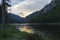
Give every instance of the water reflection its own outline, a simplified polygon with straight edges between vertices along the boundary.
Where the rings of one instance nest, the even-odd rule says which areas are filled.
[[[34,28],[33,30],[31,26],[24,25],[17,28],[19,29],[19,30],[23,32],[32,33],[34,33]]]
[[[45,24],[31,24],[31,23],[26,23],[25,24],[23,23],[23,24],[12,24],[12,25],[15,25],[17,29],[19,29],[20,31],[22,31],[22,32],[26,32],[31,34],[33,34],[31,37],[33,37],[33,35],[35,35],[35,33],[37,33],[36,35],[39,35],[42,36],[42,38],[45,38],[45,37],[50,39],[52,38],[53,39],[54,38],[54,39],[59,37],[60,38],[60,25],[54,23],[53,24],[50,24],[50,23],[48,24],[45,23]],[[34,37],[35,37],[35,36]]]

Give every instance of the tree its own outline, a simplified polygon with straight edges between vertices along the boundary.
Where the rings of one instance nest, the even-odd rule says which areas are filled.
[[[3,37],[5,34],[6,30],[7,18],[7,7],[9,6],[8,2],[10,1],[8,0],[2,0],[2,21],[3,33]]]
[[[0,23],[3,23],[1,22],[2,20],[2,6],[0,4]]]
[[[7,2],[10,2],[10,0],[2,0],[2,23],[6,22],[4,23],[6,23],[7,15],[7,7],[11,5]]]

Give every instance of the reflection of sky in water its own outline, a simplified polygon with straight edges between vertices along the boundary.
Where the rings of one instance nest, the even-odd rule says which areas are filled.
[[[19,29],[19,30],[23,32],[32,33],[34,33],[34,31],[31,27],[31,26],[24,25],[17,28]]]

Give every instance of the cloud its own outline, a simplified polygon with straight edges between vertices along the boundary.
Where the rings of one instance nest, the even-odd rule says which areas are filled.
[[[11,5],[15,5],[20,3],[25,0],[11,0]]]
[[[28,15],[29,15],[34,12],[42,9],[43,7],[51,2],[51,0],[24,0],[24,1],[16,5],[11,7],[11,12],[18,15],[22,17],[26,17]],[[23,16],[20,14],[21,12],[25,15]]]
[[[3,0],[0,0],[0,5],[2,1]]]

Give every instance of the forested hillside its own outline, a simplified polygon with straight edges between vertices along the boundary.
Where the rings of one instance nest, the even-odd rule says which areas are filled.
[[[55,2],[53,3],[55,3],[55,7],[51,10],[45,13],[42,13],[36,17],[30,20],[30,22],[35,23],[56,23],[60,22],[60,1],[58,0]]]

